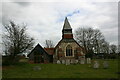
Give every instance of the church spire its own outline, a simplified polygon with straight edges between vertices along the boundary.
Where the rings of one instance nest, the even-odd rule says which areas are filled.
[[[62,34],[62,38],[67,39],[73,38],[72,29],[69,22],[68,21],[67,17],[66,16],[65,21],[63,27]]]
[[[64,24],[63,29],[71,29],[70,22],[69,24],[68,20],[66,16]]]

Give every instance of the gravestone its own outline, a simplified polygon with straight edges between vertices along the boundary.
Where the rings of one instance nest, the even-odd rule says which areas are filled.
[[[79,56],[78,59],[79,61],[81,58],[81,56]]]
[[[38,71],[36,70],[41,70],[41,67],[39,66],[35,66],[34,65],[33,70]]]
[[[81,64],[81,62],[82,61],[78,60],[78,64]]]
[[[75,64],[78,64],[79,61],[77,60],[75,60]]]
[[[62,64],[65,64],[65,60],[62,60]]]
[[[107,69],[109,66],[107,61],[104,61],[103,64],[104,69]]]
[[[71,59],[70,62],[72,65],[74,63],[73,59]]]
[[[66,61],[66,65],[70,65],[70,60],[68,58]]]
[[[76,60],[74,59],[72,59],[71,62],[72,64],[76,64]]]
[[[61,64],[60,60],[57,60],[57,64]]]
[[[98,69],[99,68],[99,64],[98,61],[94,61],[94,63],[93,68]]]
[[[87,58],[87,64],[91,64],[91,58]]]
[[[80,62],[81,64],[85,64],[85,59],[83,58],[81,58]]]

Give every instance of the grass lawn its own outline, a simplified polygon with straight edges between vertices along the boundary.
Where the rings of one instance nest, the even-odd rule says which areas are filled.
[[[118,78],[118,73],[117,75],[118,69],[118,60],[108,60],[109,62],[109,68],[107,69],[103,69],[103,68],[102,64],[103,60],[97,60],[99,61],[101,65],[99,69],[94,69],[92,68],[94,67],[89,67],[89,64],[86,64],[68,65],[67,66],[63,64],[35,64],[21,63],[17,65],[13,66],[5,67],[3,67],[2,77],[5,78]],[[34,65],[35,66],[40,66],[41,68],[41,70],[33,70]],[[92,66],[92,64],[90,65]]]

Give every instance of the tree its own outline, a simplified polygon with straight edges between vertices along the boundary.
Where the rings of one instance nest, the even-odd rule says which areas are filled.
[[[118,53],[120,53],[120,45],[118,45]]]
[[[51,40],[45,40],[45,47],[48,48],[53,48],[54,46],[53,41]]]
[[[117,49],[117,46],[113,44],[111,45],[110,46],[111,53],[116,53]]]
[[[27,50],[31,49],[34,43],[34,39],[29,36],[28,35],[26,32],[26,25],[22,25],[22,26],[15,24],[16,23],[12,21],[11,20],[9,25],[4,25],[5,32],[3,36],[3,43],[5,47],[5,51],[4,51],[6,55],[7,55],[12,59],[10,60],[14,60],[15,62],[15,58],[18,54],[22,54],[22,53],[27,51]]]
[[[93,42],[94,50],[96,53],[101,53],[101,48],[102,48],[105,41],[103,34],[99,31],[101,30],[95,29],[94,32]]]
[[[86,52],[88,52],[92,47],[91,43],[93,34],[92,35],[93,31],[91,28],[87,29],[83,28],[78,28],[75,32],[75,39],[76,39],[78,43],[84,47]]]
[[[99,31],[101,30],[89,28],[78,28],[75,32],[75,38],[80,45],[82,45],[85,49],[87,54],[88,53],[91,51],[93,51],[95,53],[100,53],[101,51],[102,46],[103,48],[103,43],[104,45],[106,41],[105,40],[103,34]]]
[[[103,53],[109,53],[110,51],[109,52],[110,48],[109,50],[110,46],[109,43],[104,40],[102,40],[101,45],[101,47],[100,52]]]

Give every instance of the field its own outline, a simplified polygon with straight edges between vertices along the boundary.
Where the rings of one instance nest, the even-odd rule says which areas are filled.
[[[118,78],[118,60],[107,60],[109,63],[109,68],[107,69],[103,69],[103,65],[102,64],[103,60],[98,60],[100,63],[100,67],[99,69],[95,69],[91,66],[94,64],[89,65],[91,64],[80,64],[72,65],[74,64],[69,65],[59,64],[34,64],[24,63],[20,63],[14,66],[4,67],[3,68],[2,77],[5,78]],[[41,70],[36,70],[32,69],[36,66],[40,66],[41,68]],[[94,61],[93,59],[92,61]]]

